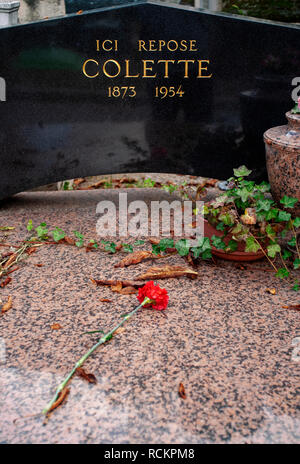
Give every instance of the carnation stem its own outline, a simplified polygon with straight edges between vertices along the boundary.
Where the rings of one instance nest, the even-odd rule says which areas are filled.
[[[144,301],[137,307],[131,312],[123,317],[122,321],[114,327],[114,328],[104,335],[101,338],[74,366],[73,368],[67,376],[63,381],[58,387],[52,399],[47,406],[43,409],[42,414],[47,415],[51,410],[54,404],[57,400],[59,395],[66,386],[78,368],[80,368],[89,356],[102,344],[109,340],[116,331],[119,328],[127,321],[143,306],[152,302],[148,297],[145,297]]]

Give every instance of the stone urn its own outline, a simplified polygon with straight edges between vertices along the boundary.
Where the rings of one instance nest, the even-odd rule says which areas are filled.
[[[271,187],[271,192],[275,201],[279,203],[280,199],[285,195],[299,199],[299,202],[291,212],[299,217],[300,213],[300,114],[294,114],[288,111],[286,114],[288,121],[287,125],[275,127],[268,130],[264,133],[264,139],[266,150],[266,161],[269,180]]]

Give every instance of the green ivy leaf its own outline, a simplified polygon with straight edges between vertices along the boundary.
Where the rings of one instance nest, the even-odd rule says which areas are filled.
[[[285,260],[291,257],[292,255],[292,253],[288,250],[284,249],[286,250],[283,250],[282,255],[283,259]]]
[[[199,257],[202,251],[201,247],[192,247],[191,250],[196,260]]]
[[[300,286],[299,283],[296,283],[292,288],[292,290],[297,292],[298,291],[300,290]]]
[[[273,204],[274,203],[273,200],[264,198],[266,199],[258,200],[256,208],[257,212],[262,211],[266,211],[266,212],[270,211],[271,207]]]
[[[295,247],[296,245],[296,237],[291,237],[293,238],[289,241],[288,242],[289,245]]]
[[[245,188],[239,189],[237,189],[236,194],[239,198],[240,197],[243,203],[247,203],[246,202],[251,194],[248,189],[244,187]]]
[[[270,190],[270,184],[268,182],[264,181],[262,182],[258,185],[256,185],[256,189],[263,193],[269,192]]]
[[[268,224],[266,228],[266,233],[268,237],[272,240],[275,238],[276,234],[276,233],[270,224]]]
[[[216,248],[219,249],[225,250],[226,246],[225,242],[221,239],[223,238],[213,235],[211,238],[212,245]]]
[[[134,246],[137,246],[142,245],[146,242],[143,240],[138,240],[134,242]]]
[[[226,226],[230,226],[234,225],[235,222],[233,216],[229,213],[227,212],[219,215],[219,220],[221,220]]]
[[[116,251],[116,243],[112,242],[110,242],[106,244],[104,248],[105,250],[106,251],[111,253],[115,253]]]
[[[246,239],[246,244],[245,251],[248,252],[252,252],[256,253],[261,247],[260,246],[256,241],[254,238],[254,237],[251,236]]]
[[[122,247],[124,252],[131,253],[133,253],[133,246],[129,244],[123,243],[122,242]]]
[[[159,245],[160,251],[164,251],[168,248],[174,248],[174,240],[170,238],[163,238],[159,243]]]
[[[99,246],[97,242],[93,239],[91,239],[89,243],[91,245],[92,245],[93,248],[97,249]]]
[[[211,250],[207,250],[203,252],[201,256],[203,260],[210,259],[212,258],[212,255]]]
[[[287,195],[283,195],[285,196],[280,200],[281,205],[282,203],[285,208],[294,208],[295,204],[299,201],[298,200],[297,198],[289,197]]]
[[[231,252],[232,252],[236,251],[238,247],[238,243],[234,240],[230,240],[228,243],[226,250],[227,252],[227,250]]]
[[[279,210],[275,208],[273,208],[268,211],[267,212],[265,217],[267,221],[271,221],[272,219],[276,219],[278,215]]]
[[[78,247],[82,247],[84,243],[84,239],[83,235],[79,232],[77,231],[73,231],[74,234],[79,240],[75,242],[75,245]]]
[[[267,247],[268,255],[269,257],[273,258],[277,255],[276,254],[281,252],[281,248],[279,244],[275,243],[273,243]]]
[[[279,268],[277,274],[276,272],[276,276],[280,278],[281,279],[283,279],[289,276],[290,273],[284,268]]]
[[[294,227],[298,228],[299,226],[300,228],[300,217],[296,217],[293,222]]]
[[[225,227],[225,224],[223,222],[219,222],[216,227],[216,230],[223,231],[224,231]]]
[[[291,214],[284,211],[282,211],[280,210],[278,214],[277,221],[280,222],[288,222],[291,218]]]
[[[27,231],[30,231],[28,232],[32,231],[33,227],[33,221],[31,220],[29,220],[27,226]]]
[[[190,244],[188,240],[186,239],[180,239],[175,245],[175,247],[177,251],[180,256],[184,256],[188,255],[190,247]]]
[[[247,168],[247,167],[243,165],[238,168],[234,169],[233,169],[235,177],[246,177],[251,174],[252,171]]]
[[[159,255],[160,253],[160,248],[158,244],[152,244],[152,253],[155,255]]]
[[[48,229],[46,223],[41,223],[35,230],[37,233],[38,238],[42,240],[47,238],[48,236]]]
[[[54,241],[57,242],[63,239],[66,235],[64,231],[60,228],[56,227],[55,230],[52,231],[52,236]]]
[[[299,269],[300,267],[300,259],[298,258],[294,261],[293,265],[294,269]]]

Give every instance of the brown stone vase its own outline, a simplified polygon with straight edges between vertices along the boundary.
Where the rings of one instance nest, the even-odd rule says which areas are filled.
[[[275,127],[268,130],[264,133],[264,139],[266,150],[266,161],[269,180],[271,187],[271,192],[275,201],[279,203],[280,199],[285,195],[299,199],[299,201],[292,212],[295,215],[300,215],[300,114],[294,114],[289,111],[286,115],[288,121],[288,125]]]

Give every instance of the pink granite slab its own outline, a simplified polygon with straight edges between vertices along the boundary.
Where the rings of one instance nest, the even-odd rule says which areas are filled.
[[[283,305],[299,304],[299,294],[291,291],[289,285],[275,278],[271,272],[266,272],[266,263],[247,264],[247,270],[242,271],[232,263],[219,260],[216,264],[200,262],[198,280],[170,279],[159,282],[169,291],[170,303],[166,313],[145,309],[131,321],[126,330],[96,352],[85,364],[85,369],[95,375],[98,381],[95,386],[75,376],[70,385],[71,392],[66,402],[53,413],[47,425],[43,427],[42,418],[33,418],[13,424],[15,418],[40,411],[50,399],[56,387],[81,355],[97,340],[97,336],[81,335],[84,331],[98,328],[109,329],[120,320],[120,315],[136,306],[136,296],[121,296],[105,288],[93,286],[89,278],[132,278],[151,265],[151,260],[125,269],[116,269],[112,266],[122,258],[121,254],[112,255],[101,252],[90,253],[67,245],[42,247],[28,258],[12,276],[12,282],[0,291],[0,299],[5,302],[9,294],[13,296],[13,308],[0,318],[0,443],[287,443],[300,443],[299,389],[300,385],[300,357],[296,351],[300,335],[298,311],[283,309]],[[13,241],[26,235],[25,226],[30,218],[37,224],[45,220],[50,226],[60,226],[69,233],[76,228],[95,238],[96,204],[101,199],[116,198],[117,192],[109,191],[22,193],[0,205],[0,225],[14,225],[18,230],[6,241]],[[130,189],[131,199],[161,199],[162,192]],[[177,393],[180,381],[185,385],[187,399],[183,400]],[[183,264],[182,258],[173,256],[163,261],[167,264]],[[55,331],[51,330],[52,323],[59,323],[63,328]],[[272,287],[277,289],[275,296],[265,291]],[[102,297],[113,299],[112,303],[99,302]]]

